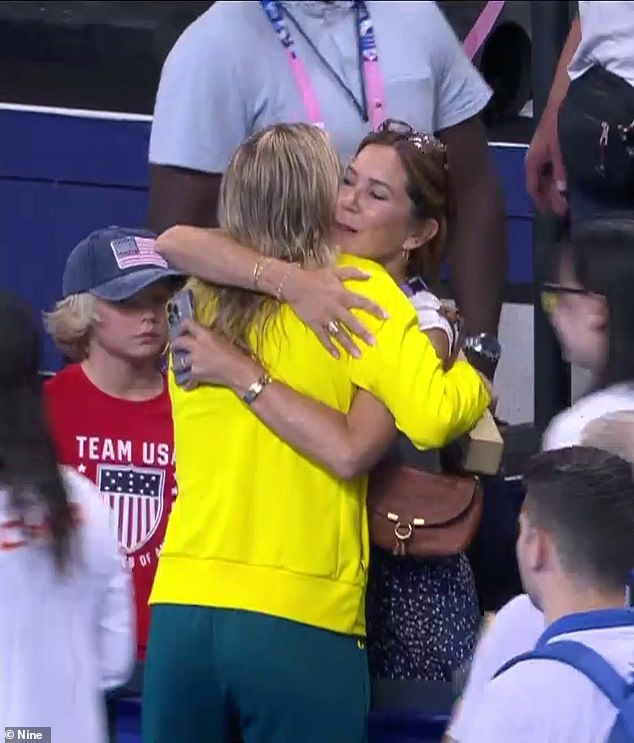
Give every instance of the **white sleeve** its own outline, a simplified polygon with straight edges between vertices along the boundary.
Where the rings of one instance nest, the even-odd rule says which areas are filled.
[[[581,673],[565,664],[547,660],[525,660],[488,683],[482,694],[478,705],[465,723],[465,729],[458,743],[532,743],[574,741],[603,741],[607,739],[605,727],[611,727],[615,716],[614,708]],[[602,721],[607,711],[607,720]]]
[[[539,741],[553,740],[541,735],[539,730],[541,721],[538,715],[534,715],[534,708],[525,700],[531,700],[531,696],[522,689],[513,688],[516,674],[512,668],[506,675],[489,683],[483,692],[478,705],[468,719],[463,735],[458,739],[459,743],[533,743]]]
[[[411,296],[411,301],[417,313],[419,327],[421,331],[436,329],[443,331],[446,335],[449,343],[450,351],[453,349],[455,338],[453,327],[446,317],[440,314],[441,304],[439,300],[433,293],[426,291],[420,291]]]
[[[249,119],[246,102],[241,87],[241,79],[236,70],[236,55],[240,53],[241,45],[236,37],[240,30],[227,26],[228,14],[221,7],[219,13],[212,7],[184,31],[169,54],[163,66],[155,103],[154,116],[151,134],[149,158],[152,164],[180,167],[207,173],[220,173],[224,172],[235,149],[249,134]]]
[[[581,443],[584,431],[591,422],[609,414],[634,409],[634,393],[629,385],[623,386],[617,385],[587,395],[583,397],[566,410],[557,415],[551,422],[543,435],[542,448],[548,450],[578,445]]]
[[[134,666],[136,651],[134,600],[130,574],[123,566],[123,560],[115,541],[115,549],[109,555],[109,570],[105,577],[103,595],[102,609],[99,627],[99,652],[101,687],[105,691],[120,686],[130,678]]]
[[[546,451],[578,445],[580,441],[582,429],[574,417],[570,415],[570,410],[564,411],[553,419],[544,432],[542,440],[542,450]]]
[[[532,650],[544,629],[544,619],[542,614],[535,609],[527,596],[523,594],[511,600],[497,614],[477,645],[471,666],[468,680],[449,727],[449,735],[454,740],[463,743],[469,725],[480,705],[486,688],[495,674],[507,661],[520,654]]]
[[[431,49],[430,53],[434,72],[434,80],[436,92],[436,108],[434,114],[434,131],[441,131],[467,120],[482,111],[491,97],[491,90],[464,52],[463,47],[436,3],[429,3],[435,10],[433,23],[429,23],[426,33]]]
[[[77,473],[71,473],[68,478],[81,503],[84,521],[83,536],[83,556],[89,569],[95,592],[97,653],[100,684],[103,690],[115,688],[126,682],[132,673],[136,652],[134,599],[130,574],[124,563],[108,507],[102,500],[101,494],[94,484]]]

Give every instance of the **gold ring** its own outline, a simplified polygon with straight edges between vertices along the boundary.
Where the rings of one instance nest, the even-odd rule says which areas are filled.
[[[332,335],[336,335],[340,332],[341,328],[341,327],[338,321],[334,320],[333,320],[328,323],[327,328],[328,332]]]

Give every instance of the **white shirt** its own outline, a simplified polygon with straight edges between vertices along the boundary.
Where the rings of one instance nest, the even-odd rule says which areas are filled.
[[[121,685],[130,675],[135,656],[134,609],[130,577],[123,564],[107,508],[93,484],[69,468],[63,468],[63,476],[71,502],[78,508],[81,524],[76,531],[76,559],[65,574],[59,575],[47,544],[33,540],[24,542],[23,534],[9,508],[8,493],[0,491],[0,727],[52,727],[52,742],[67,743],[104,743],[107,737],[103,707],[103,691]]]
[[[535,607],[528,595],[524,594],[514,598],[499,611],[477,646],[471,666],[469,678],[457,707],[448,732],[451,738],[462,743],[476,714],[488,683],[499,669],[509,660],[525,652],[532,650],[545,629],[545,622],[543,613]]]
[[[587,395],[572,406],[555,417],[550,423],[543,436],[542,449],[548,450],[572,446],[581,444],[583,431],[590,422],[611,413],[634,410],[634,384],[618,384]]]
[[[218,0],[183,32],[164,63],[156,99],[150,146],[150,163],[177,166],[210,173],[223,173],[234,151],[247,136],[274,123],[306,121],[305,110],[284,50],[259,2],[255,0]],[[374,28],[386,106],[386,118],[403,119],[422,132],[445,130],[480,113],[492,93],[465,54],[460,43],[435,2],[370,0],[367,4]],[[356,18],[352,2],[304,2],[283,2],[316,47],[359,100],[361,96]],[[364,122],[342,88],[288,19],[287,24],[318,101],[326,128],[344,162],[350,161],[363,137],[371,130],[371,122]]]
[[[581,41],[569,66],[570,79],[576,79],[593,66],[598,64],[634,85],[634,3],[629,1],[602,0],[604,1],[582,1],[578,2],[581,31]]]
[[[605,740],[616,719],[617,710],[599,688],[579,671],[561,662],[541,659],[521,661],[487,684],[475,709],[459,738],[460,743],[597,743]],[[634,664],[634,626],[625,624],[622,617],[631,614],[630,610],[618,609],[607,612],[590,612],[565,617],[551,624],[547,631],[548,642],[562,639],[578,641],[592,648],[605,658],[625,680],[631,680]],[[621,617],[619,624],[600,628],[596,620],[597,615]]]

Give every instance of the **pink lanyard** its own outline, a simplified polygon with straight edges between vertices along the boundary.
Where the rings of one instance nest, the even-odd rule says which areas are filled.
[[[489,0],[485,5],[474,25],[467,35],[463,43],[464,50],[469,59],[472,60],[488,36],[496,22],[503,9],[505,4],[504,0]]]
[[[377,129],[385,117],[385,101],[372,22],[364,1],[358,0],[356,4],[358,16],[359,53],[362,62],[364,100],[367,96],[368,113],[373,129]],[[288,61],[301,97],[306,116],[311,124],[324,128],[324,121],[319,104],[305,67],[297,54],[294,43],[277,0],[261,0],[262,5],[268,16],[280,41],[287,51]],[[341,86],[351,93],[335,72],[330,68],[337,78]],[[325,60],[321,58],[325,65],[330,67]],[[316,49],[316,53],[321,57]]]
[[[357,0],[359,51],[363,69],[364,101],[367,95],[367,105],[372,128],[376,130],[385,118],[385,100],[372,21],[364,0]],[[298,89],[301,95],[304,109],[309,122],[324,129],[324,121],[318,101],[306,70],[295,49],[295,45],[283,16],[278,0],[260,0],[263,7],[280,41],[287,51],[287,58]],[[469,59],[473,59],[495,24],[505,5],[504,0],[490,0],[485,5],[474,25],[464,41],[464,50]],[[350,94],[347,87],[313,46],[323,63],[335,74],[341,86]]]

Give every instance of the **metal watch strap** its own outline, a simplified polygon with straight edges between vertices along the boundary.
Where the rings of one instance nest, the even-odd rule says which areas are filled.
[[[246,393],[242,396],[242,400],[245,404],[250,405],[254,402],[261,393],[267,384],[271,383],[271,378],[265,374],[255,382],[251,384]]]
[[[499,360],[501,351],[501,347],[497,338],[493,334],[487,333],[480,333],[465,338],[463,345],[465,352],[473,353],[482,358],[496,365]]]

